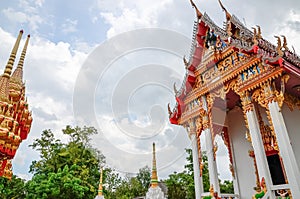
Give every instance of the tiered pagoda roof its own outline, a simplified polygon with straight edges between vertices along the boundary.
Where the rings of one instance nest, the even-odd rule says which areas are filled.
[[[21,30],[17,38],[17,40],[13,48],[3,74],[0,77],[0,176],[8,178],[12,178],[12,165],[11,161],[14,157],[19,146],[22,141],[27,138],[31,127],[32,119],[32,115],[28,108],[27,100],[25,97],[25,85],[23,81],[23,66],[27,48],[30,36],[28,35],[16,69],[12,74],[12,70],[23,31]]]
[[[219,3],[226,16],[226,21],[224,27],[219,27],[206,13],[202,14],[192,0],[190,0],[191,4],[195,8],[197,19],[194,24],[192,42],[190,55],[188,62],[184,57],[184,62],[186,69],[186,73],[182,85],[178,90],[174,84],[176,104],[172,111],[168,105],[169,117],[171,124],[183,124],[188,117],[182,117],[183,112],[186,112],[185,108],[188,103],[195,99],[195,96],[201,96],[221,86],[229,83],[234,80],[235,88],[237,92],[242,92],[246,90],[252,90],[262,82],[277,78],[275,86],[280,88],[280,78],[285,74],[289,74],[289,80],[285,87],[285,91],[291,98],[300,99],[300,58],[295,52],[290,50],[287,45],[287,40],[285,36],[276,36],[278,45],[274,45],[263,37],[259,26],[253,27],[251,31],[241,23],[237,17],[229,13],[219,0]],[[237,62],[233,57],[227,58],[234,52],[238,53]],[[231,63],[220,62],[226,60]],[[230,109],[231,104],[227,105]],[[247,59],[243,61],[243,57]],[[195,113],[198,110],[194,109]]]

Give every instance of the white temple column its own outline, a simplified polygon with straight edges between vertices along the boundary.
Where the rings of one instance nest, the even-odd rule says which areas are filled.
[[[208,123],[203,125],[203,132],[205,136],[206,150],[208,160],[208,164],[209,174],[210,185],[213,185],[214,191],[219,193],[218,194],[220,195],[220,188],[219,184],[217,166],[216,161],[214,155],[214,148],[212,140],[212,134],[209,123],[212,122],[213,121],[209,121],[208,115],[207,115],[210,110],[208,110],[207,99],[206,101],[206,96],[202,96],[203,108],[206,112],[207,113],[203,118],[204,123]]]
[[[300,198],[300,175],[298,166],[296,161],[294,152],[293,152],[288,133],[283,117],[277,102],[275,101],[271,101],[268,105],[269,110],[277,140],[279,149],[286,173],[287,178],[292,194],[293,198]]]
[[[203,192],[203,185],[202,178],[200,175],[200,167],[198,155],[198,148],[196,135],[194,132],[190,137],[192,143],[193,163],[194,177],[195,193],[196,199],[201,199],[201,195]]]
[[[271,177],[266,156],[262,139],[261,135],[258,121],[254,106],[252,104],[252,109],[247,111],[246,114],[247,119],[253,148],[255,155],[258,173],[260,178],[260,182],[263,176],[264,177],[266,185],[267,190],[270,190],[272,183]]]
[[[220,188],[219,184],[217,166],[216,161],[214,157],[213,147],[212,140],[211,132],[209,128],[204,130],[205,136],[206,147],[208,162],[209,174],[210,184],[213,185],[215,193],[216,192],[218,192],[219,195],[220,193]]]

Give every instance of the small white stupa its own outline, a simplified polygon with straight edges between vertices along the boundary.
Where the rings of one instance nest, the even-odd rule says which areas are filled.
[[[103,169],[101,169],[100,174],[100,180],[98,190],[98,195],[94,198],[97,199],[104,199],[103,192],[102,180],[103,176]]]
[[[152,172],[151,181],[151,185],[146,194],[146,199],[166,199],[163,192],[159,186],[158,185],[158,181],[156,165],[155,148],[155,143],[153,143],[153,159]]]

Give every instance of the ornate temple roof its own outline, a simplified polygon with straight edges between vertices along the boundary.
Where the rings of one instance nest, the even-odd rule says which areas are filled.
[[[190,1],[196,12],[197,19],[194,24],[193,30],[192,43],[188,61],[184,57],[184,64],[186,69],[186,73],[183,82],[178,90],[174,84],[176,104],[172,111],[169,105],[168,107],[170,122],[177,125],[186,105],[185,101],[188,101],[189,96],[199,95],[204,94],[213,89],[227,82],[251,67],[256,64],[261,62],[264,66],[265,71],[259,71],[262,81],[267,78],[266,75],[272,75],[276,78],[287,73],[289,74],[289,83],[286,84],[286,91],[296,97],[300,98],[300,57],[294,52],[290,51],[287,45],[287,40],[285,36],[275,36],[277,40],[277,45],[274,45],[263,37],[260,25],[249,29],[235,16],[228,12],[220,0],[218,0],[221,8],[225,13],[225,23],[224,27],[220,27],[205,13],[201,13],[193,1]],[[237,53],[252,60],[253,63],[246,64],[233,71],[224,71],[224,68],[220,69],[213,69],[217,64],[226,58],[233,52]],[[253,87],[259,80],[251,78],[251,80],[242,82],[245,88]],[[280,87],[280,79],[276,83],[277,87]],[[213,74],[219,74],[214,77]],[[277,72],[275,75],[275,69]]]
[[[25,85],[23,81],[23,66],[27,48],[30,36],[28,35],[17,66],[17,67],[12,74],[12,71],[16,56],[23,32],[23,30],[21,30],[18,36],[7,63],[5,67],[4,72],[0,77],[0,176],[11,178],[12,176],[12,166],[11,161],[14,157],[22,140],[26,139],[29,133],[31,127],[32,119],[32,115],[28,108],[28,104],[25,95]]]

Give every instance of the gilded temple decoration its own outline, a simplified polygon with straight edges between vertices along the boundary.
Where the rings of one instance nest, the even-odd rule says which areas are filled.
[[[271,125],[269,125],[265,124],[262,118],[259,108],[255,109],[257,110],[258,119],[260,130],[261,135],[264,146],[264,151],[265,149],[266,154],[273,153],[275,152],[278,153],[278,146],[275,133],[274,132],[273,128],[271,128]],[[268,116],[267,116],[268,118],[270,117]]]
[[[200,137],[202,132],[203,126],[202,125],[202,121],[201,117],[197,117],[195,120],[196,129],[197,135],[195,136]]]
[[[226,113],[236,108],[242,106],[245,124],[247,129],[245,138],[252,143],[246,116],[248,111],[254,111],[254,106],[259,105],[266,111],[268,121],[263,122],[260,115],[260,130],[264,145],[266,151],[278,151],[276,137],[274,134],[274,125],[270,117],[269,104],[273,102],[277,102],[280,110],[284,102],[292,111],[296,108],[300,108],[300,85],[297,78],[300,76],[300,57],[294,52],[289,51],[285,36],[275,36],[278,45],[274,45],[262,37],[260,26],[256,26],[249,30],[236,16],[230,14],[226,9],[220,0],[219,3],[226,16],[225,27],[218,27],[211,18],[205,13],[201,13],[196,6],[194,2],[190,0],[191,4],[196,9],[197,19],[194,24],[191,49],[189,59],[182,59],[186,70],[184,79],[179,89],[174,86],[176,102],[174,109],[168,108],[171,123],[185,126],[189,132],[197,132],[197,140],[203,129],[209,129],[212,136],[213,152],[214,158],[218,147],[215,141],[215,137],[219,130],[216,126],[217,122],[213,121],[212,114],[212,107],[223,108],[226,102]],[[230,144],[222,134],[225,145],[230,149]],[[205,107],[201,101],[203,97],[207,99],[207,107]],[[230,169],[234,178],[234,165],[231,161]],[[259,184],[259,178],[257,174],[257,188],[261,188]],[[201,158],[199,153],[200,168],[202,168]],[[254,157],[254,152],[251,156],[249,152],[250,157]],[[200,141],[197,141],[199,149]],[[255,172],[257,173],[257,169],[255,165]]]
[[[11,178],[12,174],[12,166],[11,161],[14,157],[18,149],[21,142],[26,139],[30,131],[32,120],[32,114],[28,109],[28,105],[27,101],[25,97],[25,85],[23,82],[23,66],[27,48],[30,36],[28,35],[23,49],[17,67],[12,74],[12,70],[16,56],[23,32],[24,31],[20,31],[15,44],[13,48],[3,74],[0,78],[0,159],[1,163],[0,171],[0,175],[7,178]]]
[[[202,158],[201,147],[201,143],[200,136],[197,136],[197,144],[198,148],[197,146],[198,150],[198,158],[200,169],[200,176],[202,176],[203,168]]]
[[[218,149],[218,145],[217,142],[213,141],[214,145],[213,143],[213,152],[214,160],[216,160],[216,153]],[[214,140],[214,139],[213,138],[213,140]]]
[[[281,40],[279,36],[274,36],[277,40],[277,44],[276,51],[279,57],[282,57],[284,53],[283,54],[282,47]]]
[[[200,114],[202,118],[202,125],[203,129],[206,129],[210,127],[208,114],[207,113],[204,109],[201,109]]]

